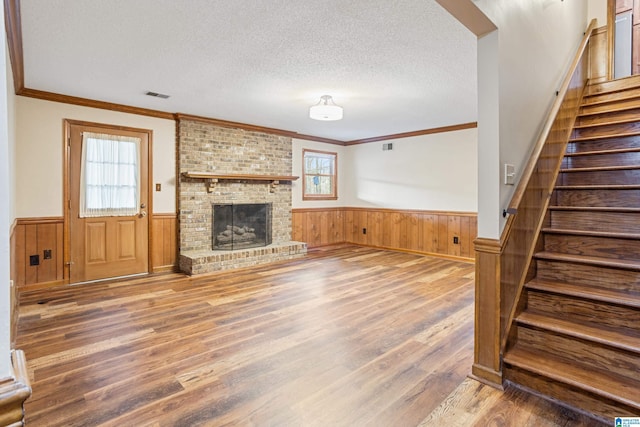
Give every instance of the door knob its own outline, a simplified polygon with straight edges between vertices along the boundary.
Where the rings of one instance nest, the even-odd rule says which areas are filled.
[[[145,217],[147,216],[147,212],[145,211],[141,211],[140,215],[141,217]]]

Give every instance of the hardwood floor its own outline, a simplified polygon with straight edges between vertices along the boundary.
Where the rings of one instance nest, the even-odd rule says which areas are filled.
[[[215,425],[405,426],[450,424],[495,425],[594,425],[592,421],[511,387],[504,393],[466,378],[473,361],[473,331],[474,265],[449,260],[345,245],[312,250],[305,259],[193,278],[175,274],[27,292],[21,295],[17,347],[25,350],[34,391],[26,406],[26,420],[29,426],[184,426]]]

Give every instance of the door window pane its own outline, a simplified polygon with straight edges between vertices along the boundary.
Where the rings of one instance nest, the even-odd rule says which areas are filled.
[[[80,193],[80,217],[119,216],[130,216],[139,214],[139,204],[140,196],[139,185],[140,181],[139,158],[140,139],[134,137],[84,132],[83,136]]]

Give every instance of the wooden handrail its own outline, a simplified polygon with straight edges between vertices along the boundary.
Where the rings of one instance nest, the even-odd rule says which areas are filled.
[[[596,27],[597,23],[596,19],[592,19],[579,46],[574,58],[559,90],[537,142],[528,163],[526,165],[512,198],[508,208],[517,209],[522,199],[525,190],[535,169],[538,160],[543,147],[548,137],[555,120],[569,88],[573,76],[588,44],[592,32]]]
[[[569,137],[575,121],[587,81],[587,49],[592,32],[596,26],[595,18],[590,23],[579,46],[545,122],[528,163],[524,168],[522,177],[512,197],[508,210],[514,210],[518,213],[509,216],[500,240],[501,244],[501,308],[500,354],[503,354],[507,343],[508,333],[516,313],[521,293],[530,272],[531,264],[555,182],[559,173]]]

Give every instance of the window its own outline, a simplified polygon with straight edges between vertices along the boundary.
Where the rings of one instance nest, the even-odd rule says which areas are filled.
[[[303,177],[304,181],[303,196],[303,200],[337,200],[337,153],[309,150],[303,150]]]
[[[80,186],[80,217],[119,216],[130,216],[139,214],[139,202],[140,198],[139,185],[140,180],[139,161],[139,151],[140,139],[133,137],[83,132]]]

